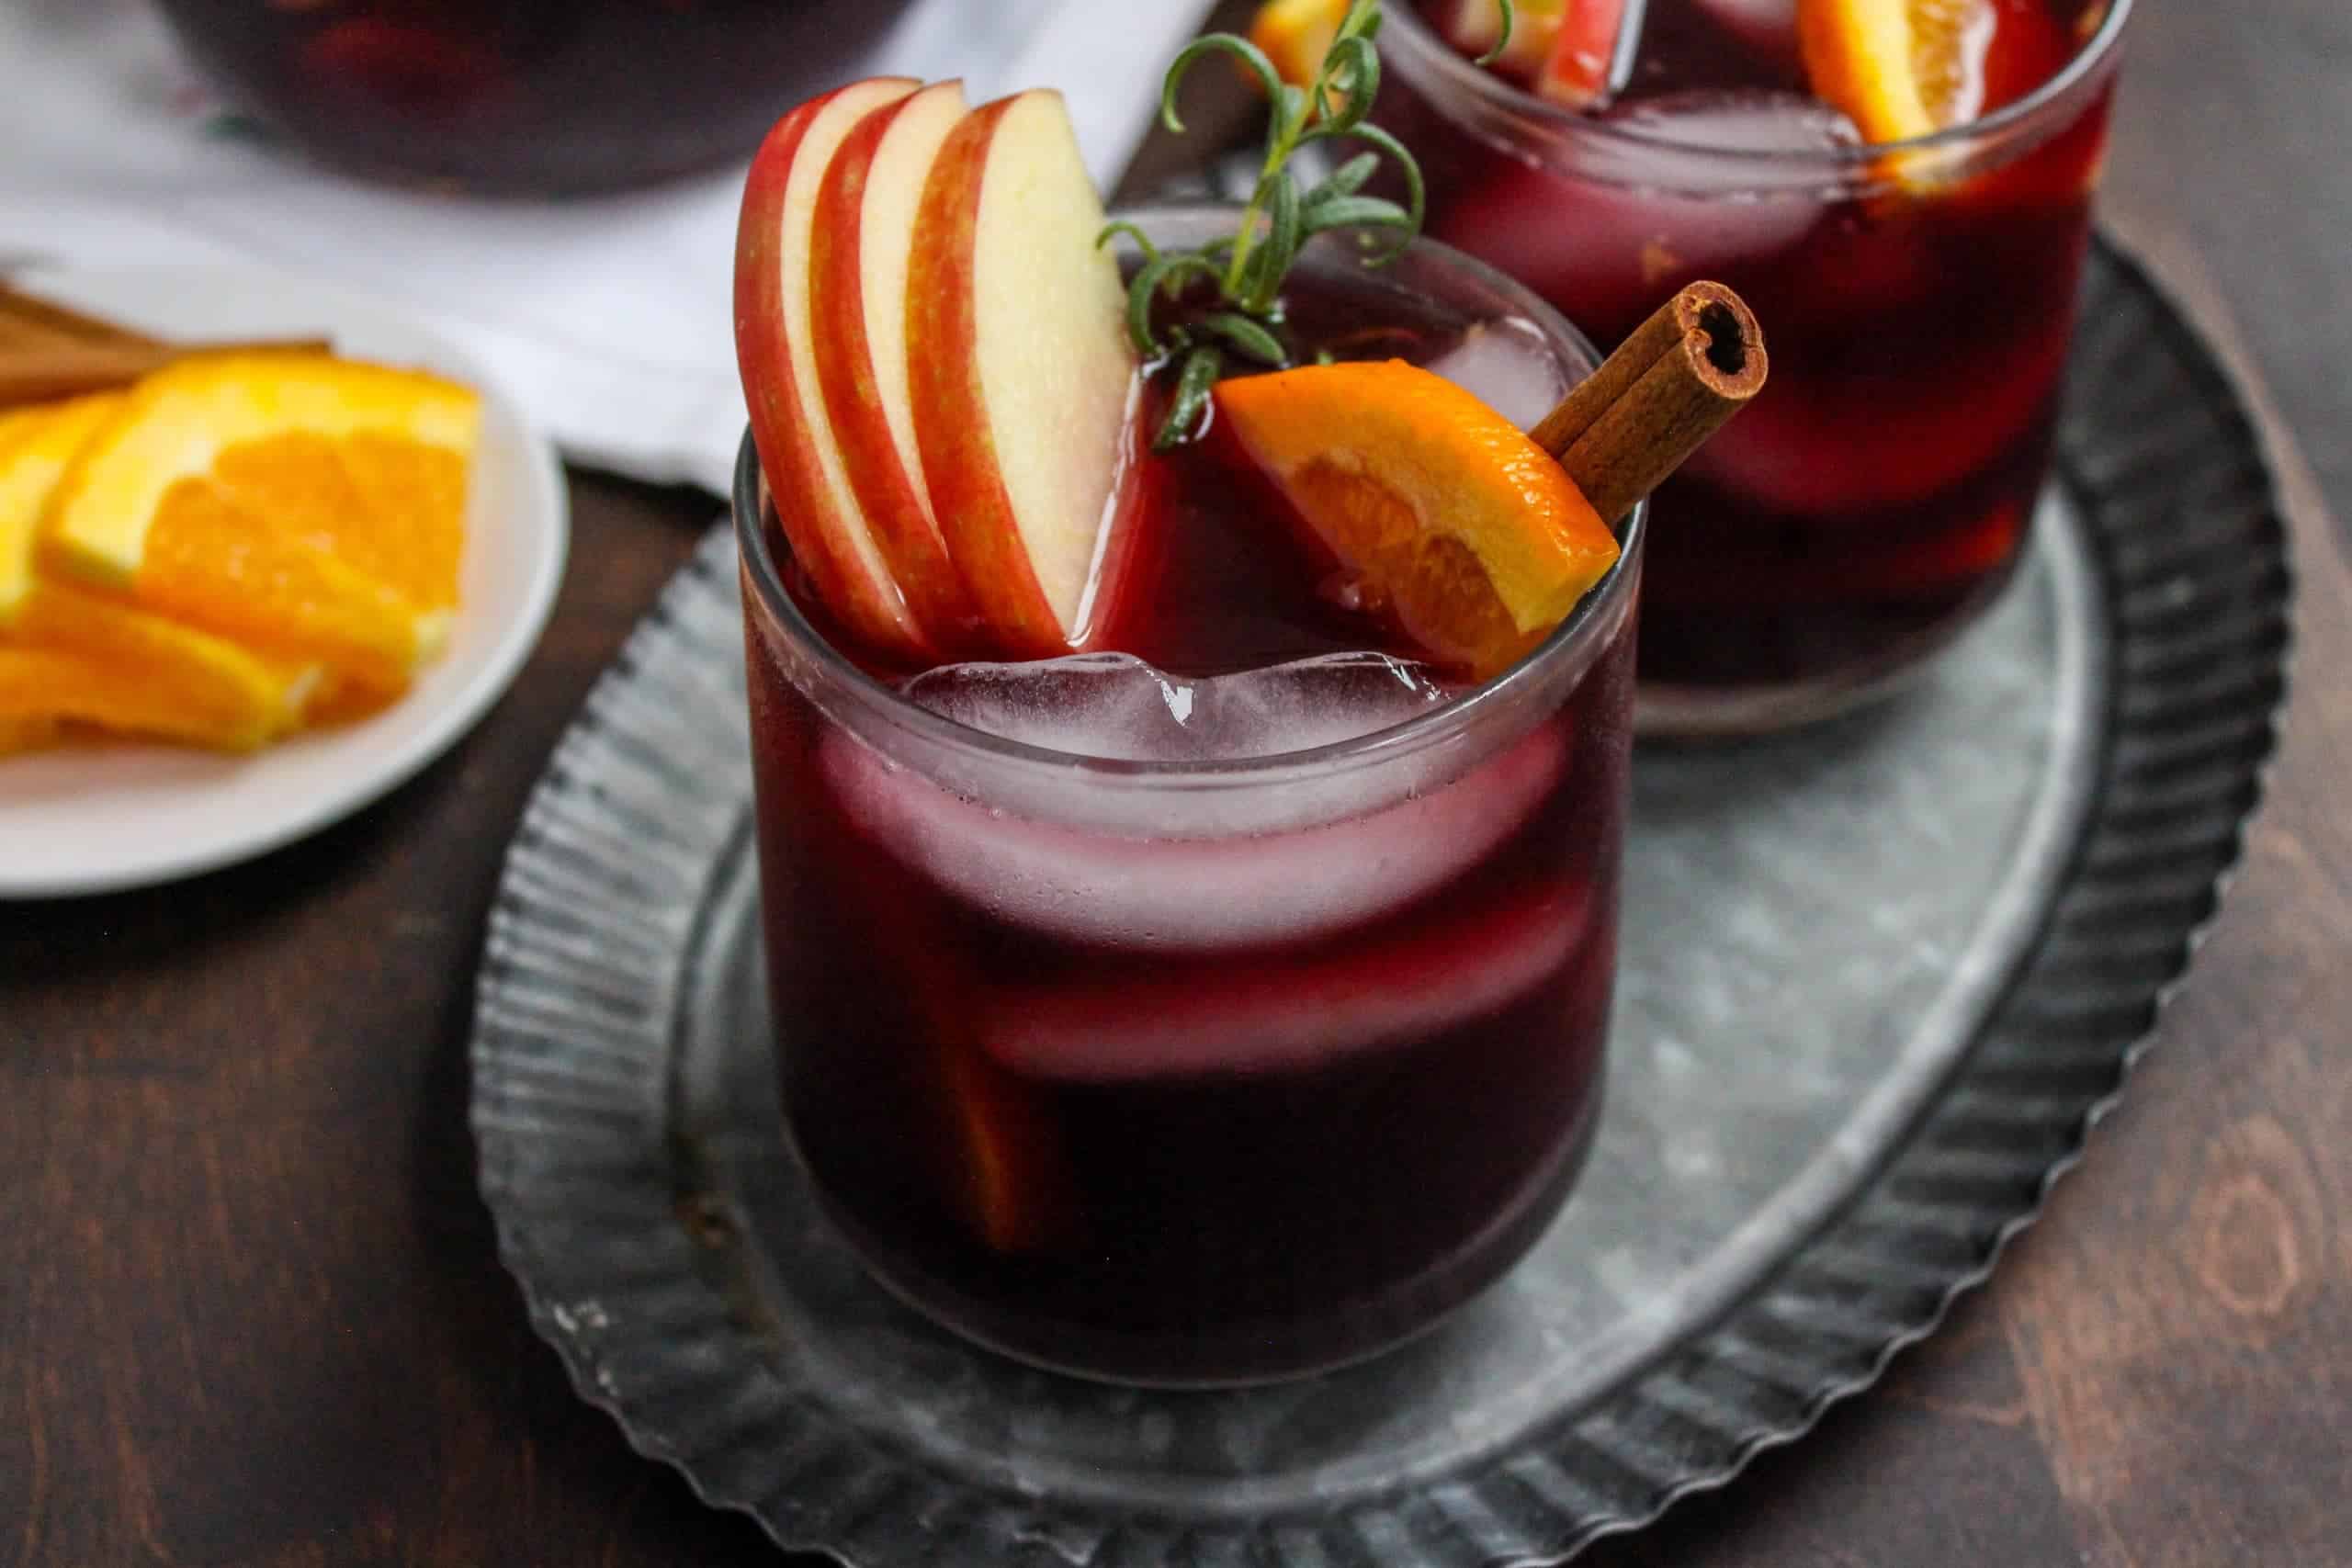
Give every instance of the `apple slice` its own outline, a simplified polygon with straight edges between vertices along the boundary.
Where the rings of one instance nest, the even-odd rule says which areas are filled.
[[[1551,53],[1571,0],[1519,0],[1510,40],[1489,68],[1523,85],[1532,82]],[[1492,51],[1503,30],[1500,0],[1454,0],[1443,14],[1440,28],[1454,48],[1476,61]]]
[[[812,227],[824,175],[843,139],[867,116],[910,96],[920,85],[904,78],[876,78],[842,86],[791,111],[768,133],[748,175],[738,233],[734,309],[739,363],[756,446],[783,530],[825,605],[854,637],[877,654],[911,662],[932,662],[931,638],[910,607],[853,490],[822,398],[813,344],[809,256]]]
[[[1018,657],[1062,654],[1085,639],[1094,603],[1116,598],[1103,570],[1135,556],[1114,540],[1122,518],[1133,403],[1138,393],[1137,358],[1125,329],[1125,289],[1113,254],[1096,244],[1104,217],[1059,94],[1037,89],[999,100],[968,113],[939,149],[922,194],[907,286],[907,329],[912,412],[925,483],[953,558],[999,647]]]
[[[811,333],[819,383],[851,487],[913,616],[944,649],[972,645],[978,608],[953,562],[922,478],[909,373],[907,292],[918,211],[928,175],[942,145],[967,110],[960,83],[929,86],[866,116],[842,141],[818,193],[810,240]]]
[[[1625,0],[1569,0],[1535,79],[1535,92],[1547,100],[1566,107],[1580,109],[1596,107],[1612,95],[1612,67],[1625,15]]]
[[[1468,915],[1432,918],[1345,948],[1305,956],[1275,954],[1202,965],[1057,980],[1050,986],[1008,987],[987,998],[978,1024],[981,1050],[1023,1077],[1082,1082],[1116,1082],[1211,1074],[1263,1074],[1306,1070],[1346,1055],[1429,1038],[1532,1000],[1557,983],[1589,935],[1593,906],[1588,885],[1560,881],[1521,889]]]

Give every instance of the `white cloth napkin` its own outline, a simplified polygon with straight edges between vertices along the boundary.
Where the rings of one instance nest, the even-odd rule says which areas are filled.
[[[143,0],[8,0],[0,6],[0,269],[51,260],[85,265],[247,259],[333,280],[420,315],[478,355],[575,461],[639,478],[725,491],[744,418],[729,325],[730,269],[741,168],[611,197],[530,203],[407,190],[351,179],[245,136],[223,133],[221,115]],[[1163,65],[1205,15],[1204,0],[917,0],[865,63],[867,73],[963,78],[976,101],[1029,85],[1058,86],[1068,97],[1091,168],[1107,191],[1148,130]]]

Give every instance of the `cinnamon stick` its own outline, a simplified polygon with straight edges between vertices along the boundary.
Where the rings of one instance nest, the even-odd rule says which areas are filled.
[[[124,387],[174,362],[192,356],[234,353],[318,354],[331,352],[329,341],[317,338],[134,344],[82,344],[11,345],[0,349],[0,410]]]
[[[1768,358],[1760,329],[1751,310],[1731,288],[1718,283],[1698,281],[1676,294],[1532,429],[1531,437],[1556,458],[1603,521],[1612,525],[1675,470],[1762,388],[1768,374]]]
[[[98,318],[21,291],[0,281],[0,341],[41,341],[99,344],[119,347],[151,347],[157,344],[157,339],[115,322]]]

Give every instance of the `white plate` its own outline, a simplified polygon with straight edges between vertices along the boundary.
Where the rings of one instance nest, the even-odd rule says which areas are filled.
[[[300,736],[245,758],[115,742],[81,743],[0,761],[0,897],[82,895],[166,882],[257,855],[333,823],[387,793],[452,745],[506,688],[541,634],[562,574],[569,532],[567,495],[554,451],[461,349],[381,306],[326,286],[255,268],[43,269],[13,278],[25,288],[176,338],[328,334],[345,355],[433,369],[479,388],[483,394],[481,434],[470,487],[461,596],[447,650],[394,706],[351,727]]]

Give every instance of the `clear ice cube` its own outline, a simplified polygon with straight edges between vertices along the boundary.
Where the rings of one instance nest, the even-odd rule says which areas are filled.
[[[1522,429],[1531,428],[1556,405],[1568,386],[1541,332],[1532,323],[1513,317],[1472,324],[1456,344],[1429,362],[1427,368],[1469,391]]]
[[[829,734],[820,765],[829,791],[865,834],[930,880],[1002,919],[1059,938],[1133,949],[1209,952],[1298,942],[1367,924],[1427,895],[1479,862],[1518,829],[1564,778],[1572,753],[1565,731],[1548,723],[1484,759],[1455,746],[1425,747],[1365,766],[1298,770],[1220,786],[1152,790],[1073,766],[1065,773],[955,757],[964,774],[941,782],[882,755],[843,729]],[[1381,655],[1351,653],[1200,681],[1174,678],[1125,656],[1095,655],[1022,665],[964,665],[930,672],[908,685],[908,695],[933,711],[1007,739],[1126,760],[1214,762],[1295,751],[1357,738],[1432,709],[1446,694],[1418,666]]]
[[[1194,678],[1168,674],[1128,654],[1089,654],[1026,663],[970,663],[944,667],[918,676],[903,689],[909,700],[973,728],[1033,746],[1081,755],[1133,761],[1213,761],[1261,757],[1338,743],[1398,724],[1445,701],[1448,694],[1420,665],[1376,652],[1332,655],[1216,677]]]

